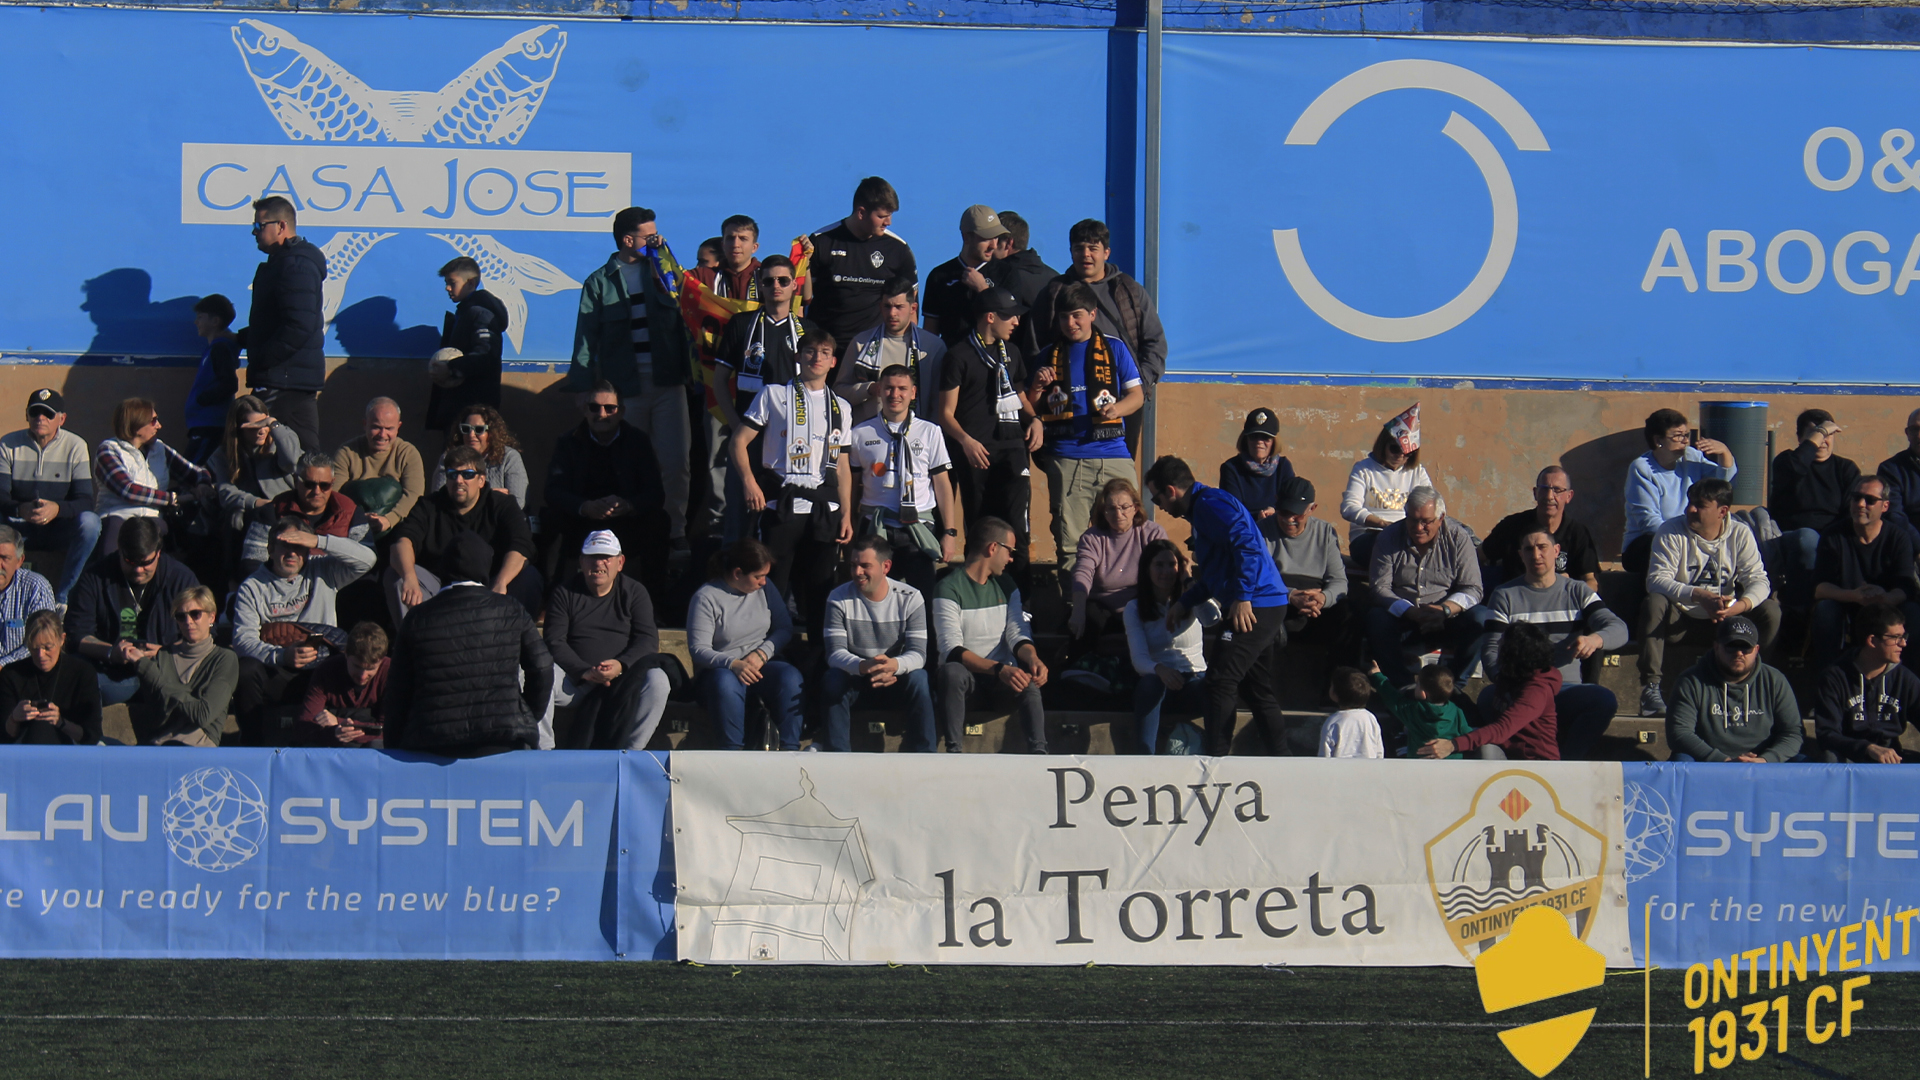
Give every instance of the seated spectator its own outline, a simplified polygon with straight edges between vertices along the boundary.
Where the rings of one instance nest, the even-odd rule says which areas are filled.
[[[940,369],[948,347],[937,332],[917,326],[916,282],[910,277],[898,277],[886,283],[880,324],[852,338],[834,390],[852,406],[856,423],[867,421],[880,413],[877,382],[886,370],[896,365],[906,369],[916,390],[913,414],[932,422],[940,390]],[[971,309],[965,310],[961,335],[972,329]]]
[[[664,499],[660,470],[649,438],[621,420],[624,407],[618,392],[610,383],[601,382],[583,397],[584,421],[559,439],[553,452],[546,486],[543,528],[551,544],[548,564],[557,574],[562,555],[578,552],[590,531],[612,531],[638,563],[638,575],[653,593],[664,587],[668,550],[668,523],[663,515]]]
[[[848,452],[850,469],[860,478],[862,498],[856,534],[882,536],[895,548],[894,576],[930,596],[938,566],[957,559],[962,551],[958,540],[959,506],[950,480],[951,464],[944,435],[936,424],[912,414],[917,391],[911,372],[896,364],[880,374],[873,394],[881,409],[880,414],[853,427]]]
[[[1414,680],[1402,653],[1406,643],[1421,651],[1444,644],[1451,652],[1451,669],[1459,680],[1475,661],[1474,649],[1486,617],[1478,559],[1467,529],[1446,515],[1444,502],[1433,488],[1423,486],[1406,493],[1404,520],[1383,531],[1373,549],[1370,577],[1374,606],[1367,609],[1364,625],[1373,658],[1394,685],[1403,687]]]
[[[101,742],[101,708],[93,669],[85,660],[64,651],[65,636],[58,616],[52,610],[39,610],[27,617],[24,632],[26,656],[0,667],[0,716],[4,716],[5,742],[34,745],[94,745]]]
[[[1568,475],[1561,466],[1552,465],[1540,471],[1534,488],[1535,508],[1509,515],[1496,524],[1479,551],[1484,565],[1493,573],[1485,579],[1498,585],[1526,576],[1529,566],[1522,549],[1526,539],[1534,530],[1545,529],[1559,550],[1554,573],[1583,582],[1589,591],[1599,592],[1599,551],[1587,526],[1566,516],[1566,508],[1574,496]]]
[[[1369,680],[1389,714],[1400,725],[1404,747],[1417,748],[1439,740],[1454,742],[1472,730],[1472,725],[1464,710],[1451,699],[1457,684],[1452,673],[1442,664],[1428,664],[1421,669],[1413,686],[1404,689],[1393,684],[1380,672],[1377,662],[1370,667]],[[1465,756],[1457,747],[1444,758],[1458,760]]]
[[[1817,666],[1823,668],[1837,662],[1845,647],[1845,632],[1863,605],[1874,603],[1895,607],[1914,625],[1920,625],[1920,592],[1915,583],[1915,552],[1906,532],[1885,522],[1888,484],[1876,474],[1857,477],[1848,488],[1849,522],[1822,535],[1814,571],[1813,645]]]
[[[578,560],[579,571],[556,589],[548,602],[544,638],[555,665],[554,696],[541,722],[541,748],[554,747],[553,711],[556,706],[578,706],[567,744],[568,749],[645,750],[663,714],[672,688],[661,657],[652,601],[640,582],[623,574],[625,560],[617,538],[609,531],[589,533]]]
[[[27,657],[28,649],[23,635],[26,618],[35,612],[55,609],[53,590],[44,578],[32,571],[23,569],[25,550],[19,535],[11,526],[0,525],[0,664],[10,664]]]
[[[374,622],[356,623],[348,635],[345,648],[318,665],[308,684],[295,727],[293,745],[311,747],[384,748],[384,699],[390,667],[390,641],[384,629]]]
[[[1855,639],[1859,644],[1851,657],[1826,667],[1819,676],[1814,718],[1819,746],[1832,761],[1895,764],[1920,762],[1920,753],[1904,749],[1899,742],[1909,723],[1920,729],[1920,677],[1900,662],[1911,620],[1899,609],[1887,603],[1871,603],[1861,607],[1854,620]]]
[[[457,307],[448,317],[439,344],[447,358],[430,366],[431,388],[426,419],[427,429],[447,432],[449,442],[455,441],[449,428],[479,408],[497,408],[501,398],[502,351],[510,326],[509,310],[502,301],[482,287],[480,266],[471,257],[462,256],[445,263],[439,270],[448,297]]]
[[[1287,458],[1279,454],[1277,417],[1270,408],[1260,407],[1251,411],[1245,421],[1237,445],[1238,454],[1219,465],[1219,488],[1239,498],[1252,514],[1271,545],[1278,535],[1278,504],[1281,490],[1296,474]]]
[[[269,559],[238,586],[233,609],[233,648],[239,655],[239,682],[234,703],[244,745],[268,745],[269,711],[291,699],[297,681],[319,662],[322,647],[335,651],[345,640],[339,629],[335,602],[338,591],[371,570],[376,559],[370,549],[349,539],[315,534],[297,519],[276,523],[270,534]],[[315,551],[326,553],[327,559],[310,558]]]
[[[260,399],[250,394],[234,399],[229,408],[222,448],[214,452],[208,466],[214,477],[224,523],[235,535],[244,533],[250,520],[276,497],[291,491],[296,467],[302,455],[302,446],[292,428],[276,422]]]
[[[216,645],[212,634],[218,611],[213,591],[196,583],[172,598],[169,613],[178,634],[162,649],[141,659],[136,667],[139,691],[128,704],[132,728],[141,745],[219,746],[239,678],[240,660],[233,651]]]
[[[115,550],[118,532],[126,520],[136,517],[159,518],[161,510],[197,504],[210,508],[215,505],[212,473],[178,454],[157,437],[162,426],[153,402],[143,398],[126,398],[115,406],[112,423],[114,436],[98,443],[95,455],[95,510],[102,522],[101,544],[104,550]]]
[[[988,516],[970,525],[964,566],[947,570],[936,586],[933,613],[938,650],[938,716],[950,752],[961,753],[969,704],[1011,708],[1030,753],[1046,753],[1047,741],[1041,691],[1050,676],[1032,640],[1017,585],[1005,574],[1015,541],[1010,524]],[[925,749],[934,749],[931,729]]]
[[[1337,655],[1349,653],[1356,603],[1347,603],[1349,582],[1336,529],[1326,521],[1314,516],[1317,506],[1315,487],[1306,478],[1296,476],[1282,484],[1275,500],[1274,531],[1267,540],[1287,591],[1289,609],[1284,623],[1289,640],[1318,641]]]
[[[426,490],[423,460],[416,446],[398,436],[402,425],[401,409],[392,398],[376,397],[369,402],[365,414],[365,432],[340,447],[334,454],[333,463],[336,485],[344,490],[349,484],[367,486],[364,482],[386,480],[393,503],[390,509],[382,509],[369,497],[354,499],[365,508],[373,522],[372,535],[379,536],[395,530],[409,515]]]
[[[195,333],[208,341],[188,392],[185,415],[188,444],[187,458],[204,466],[223,441],[229,405],[238,392],[239,343],[230,326],[236,314],[231,301],[217,292],[201,298],[193,307]]]
[[[1341,501],[1341,516],[1351,523],[1348,548],[1356,566],[1371,566],[1373,545],[1381,532],[1406,517],[1408,496],[1415,488],[1433,488],[1433,482],[1420,462],[1419,406],[1418,402],[1384,424],[1367,456],[1353,465]]]
[[[400,627],[384,697],[386,746],[452,757],[477,757],[538,746],[538,723],[552,697],[552,659],[524,605],[486,586],[495,551],[480,534],[462,530],[452,542],[442,589],[419,605]]]
[[[779,750],[800,750],[803,681],[797,668],[778,657],[791,638],[790,618],[784,599],[768,583],[772,561],[770,551],[757,540],[742,539],[715,554],[709,564],[710,580],[693,594],[688,610],[687,639],[694,672],[696,695],[704,711],[716,723],[724,749],[744,749],[746,705],[750,696],[761,702],[778,734]]]
[[[1675,410],[1662,408],[1647,416],[1643,434],[1649,450],[1630,465],[1625,484],[1625,521],[1622,562],[1629,574],[1644,574],[1649,562],[1654,533],[1665,523],[1685,513],[1688,493],[1694,484],[1709,479],[1731,481],[1739,471],[1730,449],[1717,440],[1701,437],[1696,440],[1685,415]]]
[[[1376,717],[1367,707],[1372,695],[1372,687],[1366,675],[1351,667],[1337,667],[1331,672],[1328,694],[1339,709],[1326,717],[1320,728],[1318,756],[1322,758],[1346,758],[1383,759],[1385,755],[1380,726]]]
[[[1661,525],[1652,543],[1639,625],[1643,645],[1637,666],[1642,687],[1640,713],[1643,717],[1669,714],[1660,686],[1666,645],[1704,638],[1715,625],[1735,616],[1748,616],[1761,632],[1760,645],[1767,646],[1778,633],[1781,607],[1770,595],[1770,585],[1753,535],[1746,525],[1731,518],[1732,485],[1725,480],[1712,479],[1696,482],[1689,492],[1686,513]]]
[[[1511,625],[1505,633],[1501,651],[1503,664],[1480,699],[1482,715],[1491,718],[1487,723],[1452,738],[1441,737],[1415,748],[1417,757],[1445,760],[1457,751],[1484,759],[1552,761],[1560,760],[1556,700],[1561,684],[1560,672],[1554,665],[1553,646],[1544,630],[1535,624],[1522,622]]]
[[[820,684],[825,713],[824,750],[850,752],[851,712],[860,700],[902,711],[906,727],[902,750],[909,752],[936,751],[934,704],[926,669],[930,647],[924,596],[903,582],[890,581],[891,545],[876,536],[857,539],[851,548],[852,580],[832,591],[827,600],[825,635],[827,668]]]
[[[119,531],[116,550],[91,564],[76,586],[65,616],[65,631],[76,652],[88,659],[97,671],[99,695],[104,706],[126,703],[138,691],[137,664],[160,651],[180,633],[170,614],[180,594],[200,584],[190,569],[163,551],[159,518],[133,518]]]
[[[303,454],[295,467],[292,489],[274,497],[249,526],[242,543],[240,569],[243,575],[250,573],[267,559],[268,537],[273,525],[286,518],[298,519],[317,535],[338,537],[364,543],[371,529],[371,519],[361,512],[353,500],[338,491],[331,456],[320,452],[310,451]]]
[[[1070,580],[1071,606],[1068,628],[1071,637],[1070,654],[1084,651],[1108,631],[1138,591],[1142,551],[1154,541],[1166,539],[1165,529],[1145,518],[1143,502],[1130,478],[1118,477],[1104,483],[1093,501],[1090,526],[1081,534]]]
[[[1789,761],[1799,755],[1803,741],[1803,721],[1786,675],[1761,661],[1762,632],[1752,619],[1735,615],[1718,623],[1714,648],[1678,680],[1665,726],[1672,761],[1767,763]]]
[[[1186,558],[1176,543],[1163,537],[1148,544],[1141,554],[1135,596],[1126,605],[1122,614],[1133,668],[1138,676],[1134,700],[1134,743],[1129,752],[1148,755],[1158,754],[1162,712],[1167,708],[1204,715],[1207,705],[1206,665],[1202,628],[1217,624],[1221,618],[1219,603],[1210,599],[1199,603],[1179,625],[1169,626],[1164,615],[1190,585]]]
[[[91,472],[90,454],[84,440],[65,430],[64,398],[55,390],[42,388],[29,395],[25,429],[0,437],[0,516],[14,523],[27,547],[57,547],[65,551],[63,572],[54,592],[58,604],[68,604],[72,590],[89,562],[101,531],[100,520],[93,511],[95,498]]]
[[[1129,349],[1120,338],[1095,332],[1099,302],[1092,287],[1077,281],[1062,288],[1055,296],[1058,335],[1050,347],[1033,358],[1028,399],[1042,420],[1046,439],[1037,459],[1048,476],[1053,535],[1061,573],[1073,572],[1078,540],[1091,521],[1092,503],[1106,484],[1113,479],[1134,480],[1137,475],[1127,443],[1125,419],[1143,408],[1146,394],[1142,376]],[[1005,293],[996,287],[988,293]]]
[[[1769,476],[1768,510],[1781,531],[1779,539],[1770,542],[1775,566],[1783,583],[1781,590],[1795,607],[1807,602],[1822,535],[1848,520],[1848,494],[1861,472],[1853,461],[1833,454],[1833,441],[1842,430],[1827,410],[1813,409],[1803,411],[1797,419],[1798,446],[1775,456]]]
[[[411,609],[435,595],[455,571],[456,539],[470,534],[489,546],[491,570],[486,580],[492,592],[517,599],[532,617],[541,610],[543,595],[541,576],[529,561],[534,553],[528,523],[511,496],[489,488],[482,456],[468,446],[451,447],[443,457],[445,486],[418,501],[409,515],[393,533],[390,568],[386,574],[389,608],[394,626],[400,625]]]
[[[1881,463],[1875,472],[1888,484],[1886,519],[1907,533],[1916,550],[1920,553],[1920,408],[1908,415],[1904,432],[1908,444],[1906,448]]]
[[[519,445],[500,413],[491,406],[484,405],[471,408],[460,417],[450,432],[449,445],[465,445],[484,457],[488,484],[493,490],[509,495],[524,512],[526,505],[528,476]],[[429,490],[438,490],[444,486],[445,453],[428,479]]]
[[[1540,526],[1520,535],[1518,551],[1526,571],[1522,577],[1493,590],[1486,601],[1487,616],[1482,657],[1488,679],[1496,677],[1504,636],[1510,626],[1525,623],[1538,626],[1547,635],[1562,681],[1555,702],[1562,759],[1583,760],[1593,740],[1602,735],[1615,716],[1618,702],[1613,692],[1601,686],[1583,683],[1582,662],[1625,645],[1628,635],[1626,623],[1609,610],[1594,591],[1578,579],[1557,573],[1555,568],[1565,560],[1551,532]]]

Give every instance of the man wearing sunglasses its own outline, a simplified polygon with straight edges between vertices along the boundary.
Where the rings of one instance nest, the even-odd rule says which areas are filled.
[[[409,610],[437,594],[455,570],[452,561],[458,536],[469,531],[486,543],[493,554],[488,584],[494,593],[518,599],[532,616],[541,609],[543,598],[541,574],[530,564],[534,551],[527,521],[512,497],[489,487],[484,458],[469,446],[455,446],[442,456],[445,485],[416,503],[413,511],[395,532],[386,584],[390,612],[394,626],[400,626]]]
[[[325,380],[323,290],[327,260],[319,248],[296,234],[295,209],[285,197],[271,196],[254,202],[253,240],[268,259],[257,268],[253,281],[248,325],[236,335],[249,360],[246,369],[249,390],[267,405],[269,412],[299,435],[302,446],[320,446],[317,398]]]
[[[1914,579],[1915,552],[1908,534],[1884,521],[1889,484],[1877,475],[1856,477],[1845,493],[1849,508],[1847,528],[1831,530],[1821,537],[1814,570],[1813,646],[1816,660],[1821,668],[1838,661],[1845,646],[1845,633],[1864,604],[1884,604],[1901,612],[1913,625],[1920,625],[1920,604],[1913,599],[1920,594]]]
[[[1920,551],[1920,408],[1907,415],[1904,431],[1907,447],[1880,463],[1875,472],[1889,484],[1886,520],[1906,533]]]
[[[66,551],[65,569],[55,589],[57,603],[66,604],[97,543],[102,526],[94,511],[94,486],[91,478],[92,452],[84,440],[63,428],[66,418],[63,396],[55,389],[41,387],[30,394],[26,411],[27,427],[0,438],[0,516],[9,520],[31,546],[63,546]]]
[[[178,596],[200,583],[189,567],[162,552],[162,535],[158,517],[128,518],[118,534],[115,553],[101,557],[89,566],[76,585],[63,624],[69,642],[96,667],[103,706],[128,702],[139,689],[137,665],[177,638],[179,629],[172,613]]]
[[[259,513],[246,532],[241,549],[241,572],[248,575],[268,558],[268,535],[273,523],[290,517],[300,521],[318,535],[347,538],[364,544],[372,523],[352,500],[338,491],[331,456],[318,452],[307,452],[296,463],[292,489],[277,496]]]
[[[1752,619],[1736,615],[1719,622],[1713,649],[1678,680],[1666,721],[1666,734],[1674,762],[1738,762],[1752,764],[1785,762],[1799,755],[1804,738],[1802,717],[1786,675],[1760,660],[1761,632]]]
[[[548,544],[543,568],[552,579],[562,576],[562,562],[576,554],[590,532],[607,529],[617,536],[637,575],[654,595],[664,588],[668,534],[660,471],[650,442],[622,422],[623,402],[613,385],[601,382],[584,398],[582,423],[557,440],[546,485],[547,510],[543,516],[543,541]]]

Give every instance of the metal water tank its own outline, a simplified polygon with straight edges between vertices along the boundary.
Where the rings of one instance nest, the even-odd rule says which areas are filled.
[[[1723,443],[1732,451],[1739,470],[1733,481],[1735,504],[1746,505],[1765,503],[1767,496],[1767,470],[1770,464],[1768,418],[1768,403],[1761,401],[1701,401],[1700,406],[1700,434]]]

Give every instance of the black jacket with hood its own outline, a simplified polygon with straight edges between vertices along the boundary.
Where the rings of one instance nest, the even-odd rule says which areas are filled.
[[[247,376],[249,387],[319,392],[325,381],[323,292],[327,259],[317,246],[298,236],[274,248],[255,273],[248,324],[238,335],[248,357]]]

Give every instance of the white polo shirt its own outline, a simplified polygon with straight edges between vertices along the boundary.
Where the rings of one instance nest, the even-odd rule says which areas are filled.
[[[787,484],[804,488],[819,488],[824,481],[824,470],[830,456],[849,446],[852,411],[846,400],[825,389],[800,392],[798,383],[768,384],[757,393],[742,418],[747,425],[763,433],[761,466],[780,475]],[[810,501],[795,498],[791,511],[804,514],[813,508]],[[764,492],[773,507],[775,492]],[[829,499],[830,507],[838,509],[837,501]]]
[[[901,431],[878,416],[854,426],[849,457],[862,483],[862,505],[898,512],[905,497],[910,496],[909,506],[923,514],[936,508],[936,496],[930,478],[951,468],[944,434],[936,424],[910,415]]]

